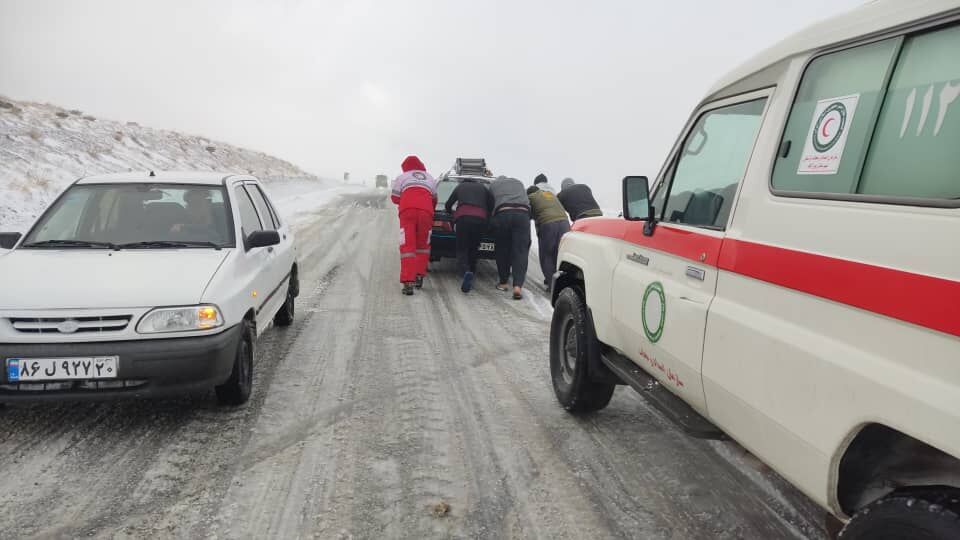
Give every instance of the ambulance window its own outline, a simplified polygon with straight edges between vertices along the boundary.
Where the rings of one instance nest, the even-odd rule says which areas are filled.
[[[953,199],[960,198],[960,54],[960,27],[953,27],[913,37],[906,41],[885,99],[857,192],[861,194],[897,197]]]
[[[775,190],[798,192],[850,194],[855,191],[867,144],[875,122],[884,85],[901,39],[895,38],[822,56],[810,63],[804,75],[788,120],[773,174],[772,185]]]
[[[663,221],[713,228],[724,228],[731,210],[737,187],[743,176],[754,145],[766,102],[764,98],[708,111],[702,115],[688,135],[676,164],[662,217]],[[661,188],[654,199],[660,199]]]

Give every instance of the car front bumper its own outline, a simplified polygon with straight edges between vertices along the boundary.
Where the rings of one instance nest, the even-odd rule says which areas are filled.
[[[93,400],[126,397],[154,397],[206,390],[225,382],[230,376],[243,325],[237,325],[217,334],[197,337],[127,341],[73,343],[0,343],[0,360],[4,368],[0,374],[0,402],[56,400]],[[117,378],[92,381],[8,382],[6,370],[7,358],[63,358],[96,356],[118,356]]]

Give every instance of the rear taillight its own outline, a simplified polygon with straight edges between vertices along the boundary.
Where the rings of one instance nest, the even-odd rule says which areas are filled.
[[[433,229],[439,229],[446,232],[453,232],[453,228],[452,223],[448,221],[437,220],[433,222]]]

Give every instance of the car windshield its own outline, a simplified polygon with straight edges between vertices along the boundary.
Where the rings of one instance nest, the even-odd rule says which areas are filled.
[[[233,247],[232,221],[224,203],[224,191],[222,187],[178,184],[125,183],[121,184],[77,184],[68,189],[42,217],[23,241],[22,247],[153,249],[166,248],[210,248]]]

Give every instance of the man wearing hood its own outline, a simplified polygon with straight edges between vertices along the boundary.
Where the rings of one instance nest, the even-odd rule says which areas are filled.
[[[522,299],[522,290],[527,270],[530,242],[530,212],[529,201],[522,183],[517,179],[500,176],[490,184],[490,191],[494,200],[493,217],[491,221],[495,237],[495,256],[499,277],[498,290],[508,291],[508,278],[513,277],[513,299],[518,300]]]
[[[595,198],[593,197],[591,189],[586,184],[576,184],[572,178],[565,178],[561,184],[561,190],[557,197],[569,215],[573,222],[586,217],[599,217],[603,215]]]
[[[539,190],[555,194],[558,192],[553,185],[549,183],[548,179],[545,174],[541,173],[536,176],[534,180],[534,184]]]
[[[570,230],[569,224],[565,210],[553,192],[543,190],[545,182],[528,187],[527,192],[530,203],[532,218],[535,222],[539,244],[539,260],[543,274],[545,287],[550,288],[552,277],[556,270],[557,260],[560,241],[563,235]]]
[[[414,295],[414,287],[421,288],[427,271],[430,253],[430,237],[437,198],[436,192],[437,184],[435,179],[427,173],[424,165],[418,157],[410,155],[402,163],[403,173],[393,181],[391,199],[398,206],[400,225],[400,249],[401,267],[400,280],[403,284],[403,295]]]
[[[472,289],[477,263],[479,246],[483,235],[488,226],[488,216],[493,207],[493,198],[486,185],[470,177],[466,177],[455,187],[445,204],[445,211],[453,214],[455,226],[457,259],[463,278],[461,288],[462,292],[467,293]],[[452,209],[455,203],[457,205],[456,210]]]

